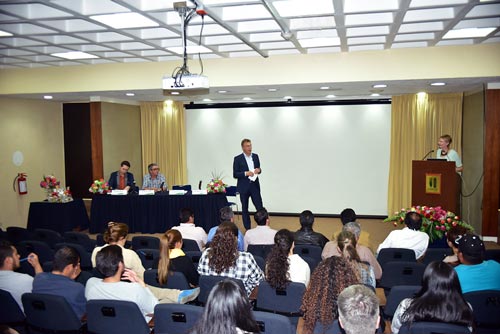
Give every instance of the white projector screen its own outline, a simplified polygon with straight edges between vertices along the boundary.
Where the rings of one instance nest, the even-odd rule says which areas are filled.
[[[358,104],[354,105],[333,105],[311,106],[187,109],[185,113],[187,139],[187,166],[189,183],[196,187],[201,179],[204,188],[211,178],[211,174],[216,171],[222,174],[226,184],[237,185],[232,175],[233,157],[241,153],[240,141],[244,138],[252,139],[253,151],[259,155],[262,169],[260,180],[263,202],[268,211],[278,213],[299,213],[307,208],[316,214],[339,214],[345,207],[351,207],[360,215],[386,215],[389,165],[391,114],[391,104]]]

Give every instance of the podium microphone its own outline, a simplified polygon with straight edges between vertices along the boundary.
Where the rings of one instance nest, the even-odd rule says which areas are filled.
[[[160,186],[160,191],[164,191],[163,186],[164,188],[164,183],[166,182],[162,182]]]
[[[435,150],[431,150],[420,160],[425,160],[425,158],[427,158],[431,153],[435,152]]]

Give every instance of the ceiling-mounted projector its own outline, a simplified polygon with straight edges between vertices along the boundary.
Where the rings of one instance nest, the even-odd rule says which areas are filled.
[[[179,92],[175,95],[182,95],[186,96],[191,95],[200,95],[209,93],[209,82],[208,77],[202,75],[190,74],[185,74],[180,77],[174,77],[164,76],[162,84],[163,94],[168,96],[172,95],[172,92]]]

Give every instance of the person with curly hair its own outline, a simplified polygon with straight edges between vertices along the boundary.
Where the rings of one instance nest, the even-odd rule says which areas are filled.
[[[201,275],[213,275],[229,277],[239,279],[243,282],[246,292],[250,296],[252,292],[260,283],[264,278],[264,274],[257,264],[251,253],[238,251],[238,229],[234,223],[221,223],[211,243],[209,248],[205,249],[200,258],[197,271]]]
[[[356,238],[354,234],[348,231],[342,231],[337,237],[337,243],[341,256],[347,259],[352,266],[357,276],[361,283],[372,288],[375,292],[376,285],[375,276],[373,269],[368,262],[362,262],[356,250]]]
[[[195,287],[198,286],[199,279],[199,275],[192,261],[182,250],[182,242],[183,238],[181,232],[175,229],[171,229],[166,231],[160,238],[160,256],[158,262],[153,265],[153,268],[158,268],[158,279],[160,284],[166,284],[170,273],[174,271],[183,273],[191,287]]]
[[[288,282],[297,282],[302,283],[307,286],[310,278],[310,269],[308,264],[297,254],[293,254],[294,242],[294,234],[290,231],[286,229],[280,229],[275,235],[274,240],[274,244],[266,261],[266,279],[272,288],[285,288]]]
[[[346,288],[351,285],[360,283],[352,267],[347,260],[341,257],[332,256],[320,262],[312,274],[310,282],[304,294],[301,309],[303,312],[303,334],[309,334],[313,333],[315,327],[318,322],[326,328],[332,324],[334,320],[338,318],[338,310],[337,299],[340,293]]]
[[[238,284],[231,280],[226,279],[219,282],[211,291],[202,315],[195,326],[189,333],[194,334],[241,334],[260,333],[259,326],[255,319],[252,311],[252,307],[247,297]]]

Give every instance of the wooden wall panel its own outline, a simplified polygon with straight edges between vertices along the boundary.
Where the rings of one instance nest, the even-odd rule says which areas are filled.
[[[103,156],[102,133],[101,108],[101,102],[90,102],[90,130],[91,150],[92,172],[92,179],[99,179],[104,177],[103,172]]]
[[[484,170],[483,207],[482,232],[482,236],[497,236],[500,244],[500,223],[498,217],[500,205],[500,89],[486,90],[485,131],[485,147]]]

